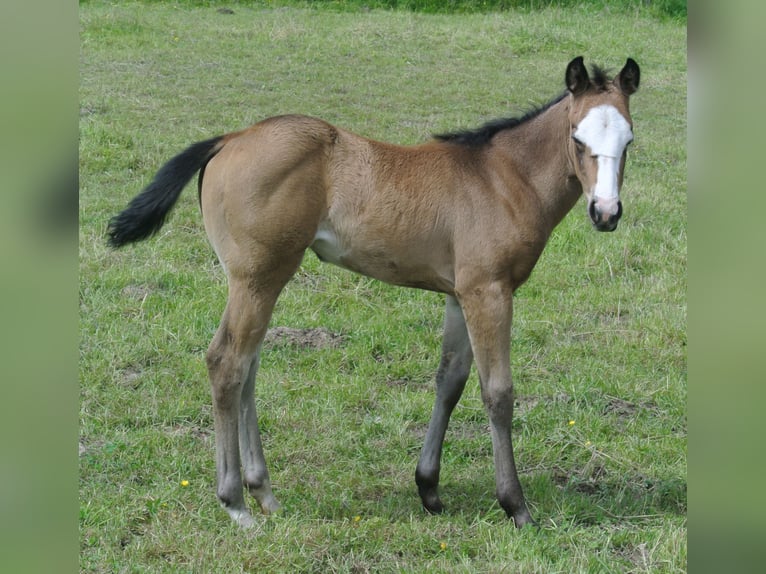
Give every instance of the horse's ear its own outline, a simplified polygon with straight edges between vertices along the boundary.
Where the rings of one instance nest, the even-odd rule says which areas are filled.
[[[576,95],[583,93],[590,86],[590,79],[584,64],[583,57],[581,56],[574,59],[568,64],[565,77],[566,85],[569,91]]]
[[[639,86],[640,78],[640,69],[637,63],[632,58],[628,58],[625,65],[617,77],[616,82],[623,93],[628,96],[636,92]]]

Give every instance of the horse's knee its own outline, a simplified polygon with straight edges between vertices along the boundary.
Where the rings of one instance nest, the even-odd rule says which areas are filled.
[[[497,417],[511,417],[513,413],[513,385],[508,381],[488,381],[485,386],[483,383],[481,392],[483,402],[487,411],[491,418]]]

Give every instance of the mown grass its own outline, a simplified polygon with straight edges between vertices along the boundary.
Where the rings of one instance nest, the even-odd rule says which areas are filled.
[[[82,571],[301,572],[682,572],[686,563],[686,277],[685,25],[644,14],[554,7],[539,11],[427,15],[404,11],[343,12],[314,9],[232,5],[234,14],[218,12],[216,6],[89,2],[81,5],[80,172],[80,566]],[[226,284],[204,235],[193,190],[188,190],[158,238],[116,253],[104,245],[106,222],[143,186],[163,162],[190,143],[283,112],[309,113],[373,138],[404,143],[420,142],[433,133],[468,127],[542,103],[561,92],[565,63],[579,55],[617,70],[629,55],[642,64],[642,85],[632,104],[637,139],[631,149],[623,195],[625,214],[616,234],[593,233],[580,204],[555,232],[531,279],[517,294],[512,357],[518,404],[514,427],[521,478],[540,530],[515,531],[495,502],[490,438],[475,373],[452,419],[445,446],[441,487],[448,512],[438,517],[423,514],[412,477],[433,401],[433,375],[438,362],[443,301],[437,294],[391,287],[319,263],[311,253],[279,302],[272,324],[297,329],[325,329],[342,337],[333,345],[307,345],[276,338],[264,353],[257,392],[262,431],[276,493],[286,510],[247,534],[234,528],[215,500],[212,419],[203,355],[225,304]]]

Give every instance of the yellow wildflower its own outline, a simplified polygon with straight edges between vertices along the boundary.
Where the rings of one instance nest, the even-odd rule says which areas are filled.
[[[188,480],[182,480],[180,483],[181,486],[184,487],[188,487],[190,483],[189,482]]]

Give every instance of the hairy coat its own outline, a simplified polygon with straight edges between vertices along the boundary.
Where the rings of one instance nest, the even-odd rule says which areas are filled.
[[[555,226],[585,194],[588,215],[597,231],[614,231],[623,212],[619,197],[627,146],[633,137],[628,100],[639,84],[639,66],[630,58],[614,81],[596,67],[590,77],[580,57],[570,61],[565,74],[566,93],[519,118],[494,121],[476,130],[438,136],[432,141],[408,147],[374,141],[315,118],[293,115],[270,118],[244,130],[194,144],[163,166],[149,186],[110,222],[109,242],[116,247],[148,237],[161,227],[185,184],[199,171],[199,196],[206,233],[228,277],[230,298],[206,357],[212,389],[216,438],[217,496],[233,520],[245,527],[254,523],[243,497],[243,482],[266,514],[280,507],[272,491],[259,433],[254,391],[261,347],[278,295],[299,266],[306,250],[311,249],[323,260],[392,284],[438,291],[446,295],[444,336],[434,409],[416,470],[416,482],[424,507],[431,512],[442,511],[438,488],[442,445],[449,418],[463,390],[472,362],[476,362],[493,445],[497,499],[518,527],[532,522],[517,474],[511,436],[513,393],[509,356],[513,293],[529,276]]]

